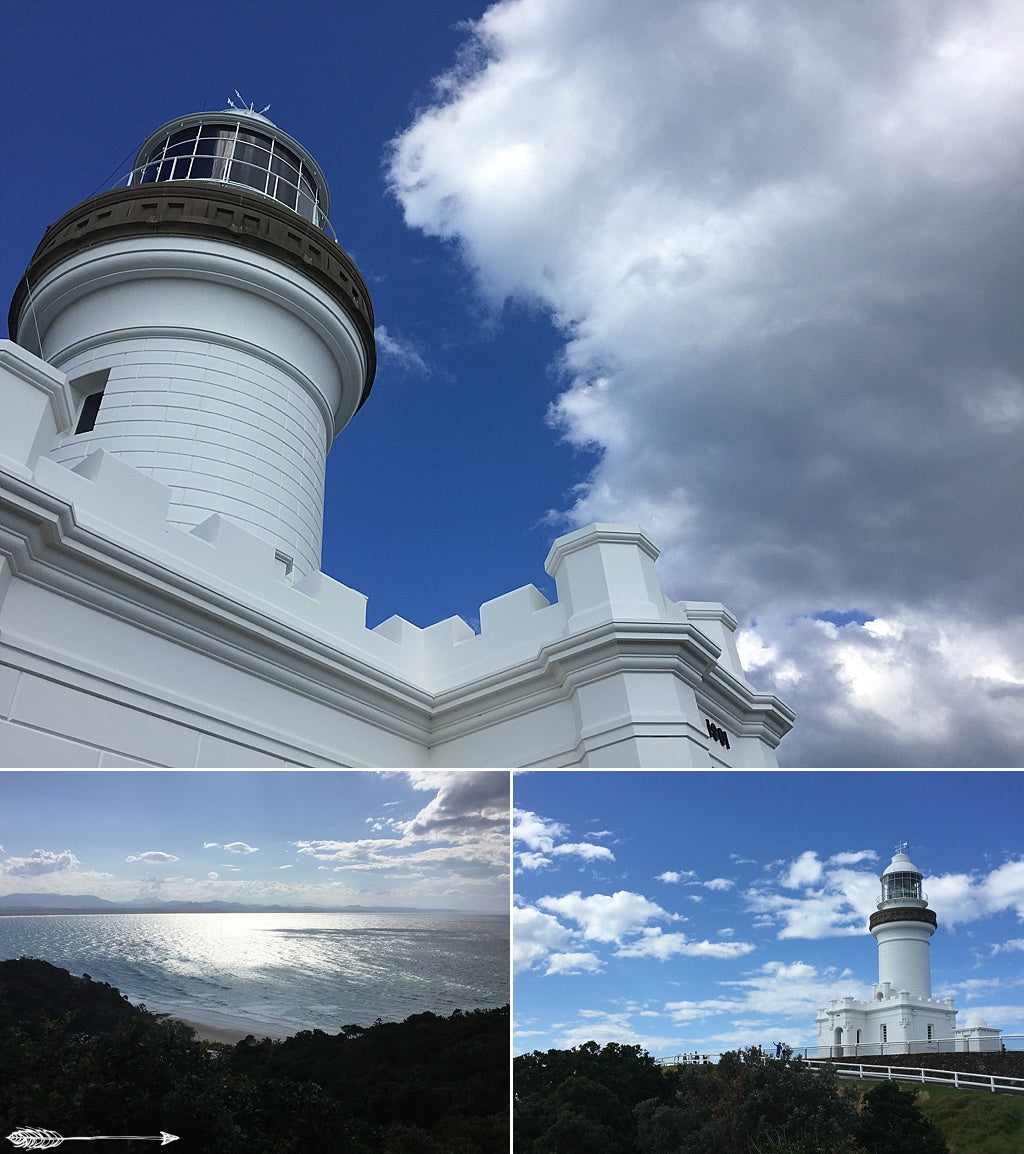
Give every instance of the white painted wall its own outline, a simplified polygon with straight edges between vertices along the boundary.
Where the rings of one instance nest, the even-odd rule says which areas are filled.
[[[0,346],[0,398],[16,420],[0,423],[0,760],[5,766],[225,765],[774,767],[777,744],[792,723],[792,714],[776,697],[756,692],[745,679],[731,639],[737,623],[721,604],[673,602],[662,593],[655,568],[656,548],[636,527],[599,524],[557,540],[546,562],[559,596],[552,605],[531,585],[482,605],[478,634],[457,617],[422,630],[397,617],[367,630],[365,597],[315,570],[286,573],[264,528],[222,507],[190,527],[176,503],[175,486],[98,447],[67,468],[76,400],[64,373],[8,341]],[[91,362],[71,343],[61,355],[78,370]],[[149,351],[170,352],[165,333]],[[127,356],[127,350],[95,349],[100,356]]]

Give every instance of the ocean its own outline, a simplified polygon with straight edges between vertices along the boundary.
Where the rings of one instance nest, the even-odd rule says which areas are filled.
[[[0,917],[0,959],[33,957],[113,985],[132,1002],[155,1012],[272,1037],[284,1037],[309,1028],[336,1034],[345,1024],[370,1025],[377,1019],[394,1022],[425,1011],[440,1014],[501,1006],[509,1001],[509,917],[450,913],[344,913],[110,913]]]

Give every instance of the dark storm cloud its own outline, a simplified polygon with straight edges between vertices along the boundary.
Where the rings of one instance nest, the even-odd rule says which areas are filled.
[[[411,225],[458,241],[487,293],[544,302],[565,335],[552,423],[563,436],[601,452],[565,520],[639,521],[663,548],[662,578],[673,597],[726,601],[748,626],[743,647],[756,686],[776,689],[798,713],[797,727],[779,752],[785,764],[1020,764],[1024,718],[1024,622],[1018,602],[1024,560],[1019,442],[1024,428],[1024,330],[1020,323],[1024,239],[1019,142],[1024,125],[1024,10],[1016,3],[647,3],[641,12],[597,0],[512,0],[492,8],[476,29],[486,65],[450,76],[442,103],[425,111],[396,143],[390,178]],[[856,607],[876,620],[831,630],[807,618]]]

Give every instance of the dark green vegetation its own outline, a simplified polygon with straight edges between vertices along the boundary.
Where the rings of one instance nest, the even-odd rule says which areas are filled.
[[[41,1127],[69,1136],[175,1133],[182,1141],[179,1150],[228,1154],[495,1154],[508,1146],[508,1010],[458,1012],[446,1018],[420,1013],[403,1022],[345,1027],[341,1033],[304,1032],[282,1042],[247,1039],[234,1047],[197,1042],[189,1028],[130,1005],[115,989],[33,959],[0,962],[0,1139],[18,1127]]]
[[[661,1067],[640,1047],[589,1043],[571,1050],[538,1052],[514,1059],[514,1154],[898,1154],[1019,1154],[1024,1148],[1024,1101],[964,1090],[905,1087],[884,1081],[876,1084],[840,1082],[830,1066],[812,1066],[800,1060],[774,1060],[754,1050],[724,1054],[718,1064]]]

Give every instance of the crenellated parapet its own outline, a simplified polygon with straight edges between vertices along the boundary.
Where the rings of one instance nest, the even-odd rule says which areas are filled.
[[[5,560],[0,595],[0,639],[6,679],[0,685],[0,721],[9,750],[48,752],[51,764],[184,764],[774,766],[774,749],[792,724],[792,714],[776,697],[754,691],[744,676],[734,643],[736,620],[721,604],[670,600],[657,579],[657,548],[638,527],[598,523],[556,540],[544,564],[558,591],[555,603],[529,585],[482,604],[479,633],[458,617],[421,629],[397,616],[367,629],[367,597],[318,571],[301,571],[275,541],[218,511],[187,527],[172,517],[172,488],[100,447],[67,465],[48,454],[68,437],[78,400],[65,374],[9,341],[0,346],[0,395],[13,419],[0,423],[0,550]]]

